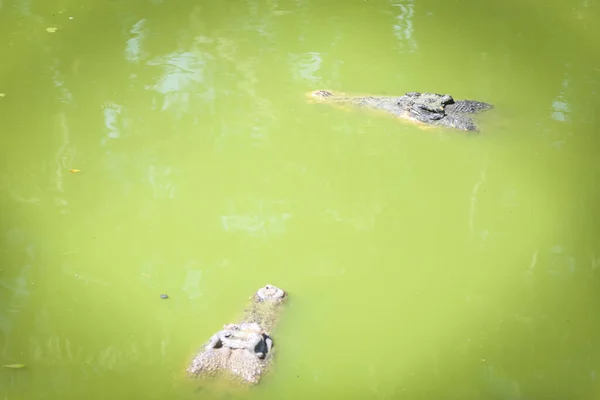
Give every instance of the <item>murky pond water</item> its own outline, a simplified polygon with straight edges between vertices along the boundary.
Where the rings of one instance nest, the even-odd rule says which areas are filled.
[[[225,392],[200,388],[183,373],[197,349],[223,324],[235,320],[255,289],[269,282],[289,290],[289,302],[274,335],[278,349],[274,368],[260,385],[233,398],[480,399],[592,399],[600,397],[599,313],[600,281],[600,146],[597,98],[600,87],[600,7],[595,0],[502,2],[406,0],[286,1],[66,1],[0,0],[0,127],[0,364],[26,364],[22,369],[0,368],[0,399],[220,399]],[[306,103],[305,93],[321,88],[386,95],[429,90],[492,103],[497,107],[482,117],[480,135],[424,129],[389,118]]]

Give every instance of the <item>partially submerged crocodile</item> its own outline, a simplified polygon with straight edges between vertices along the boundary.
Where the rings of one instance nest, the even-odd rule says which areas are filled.
[[[223,329],[211,337],[207,347],[212,349],[224,347],[232,349],[244,349],[248,351],[252,354],[262,359],[266,357],[266,354],[270,352],[272,347],[272,340],[258,324],[254,323],[243,323],[239,324],[226,324]]]
[[[202,347],[187,369],[188,374],[198,377],[220,375],[235,379],[248,384],[258,383],[261,377],[267,370],[272,361],[272,355],[273,341],[269,333],[274,327],[283,302],[287,296],[286,292],[272,285],[266,285],[255,293],[249,306],[244,312],[240,322],[226,325],[219,331],[212,336],[208,343]]]
[[[252,296],[252,300],[244,312],[241,322],[250,323],[256,323],[262,327],[266,332],[270,332],[275,327],[280,310],[287,295],[285,291],[272,285],[267,285],[261,288]]]
[[[468,115],[492,108],[492,104],[471,100],[462,100],[456,101],[448,94],[409,92],[402,96],[369,96],[349,95],[341,93],[337,93],[327,90],[318,90],[309,94],[310,98],[319,102],[330,103],[338,105],[351,105],[359,107],[384,111],[400,118],[432,125],[438,125],[468,131],[478,131],[475,121]]]

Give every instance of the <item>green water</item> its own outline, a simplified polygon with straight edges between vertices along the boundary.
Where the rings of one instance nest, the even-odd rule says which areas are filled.
[[[286,289],[291,296],[274,336],[277,348],[275,367],[258,386],[233,398],[288,399],[600,399],[599,302],[600,290],[600,154],[598,93],[600,89],[600,6],[596,0],[499,2],[410,0],[280,1],[82,1],[0,0],[0,364],[25,363],[26,369],[0,368],[0,400],[75,399],[220,399],[221,390],[203,391],[183,373],[197,349],[223,324],[236,320],[253,291],[268,282]],[[495,103],[496,109],[482,117],[480,136],[441,130],[427,131],[393,119],[305,103],[305,93],[320,88],[387,95],[417,90],[440,92]]]

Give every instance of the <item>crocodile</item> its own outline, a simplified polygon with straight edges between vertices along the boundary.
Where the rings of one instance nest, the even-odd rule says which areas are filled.
[[[251,298],[251,302],[244,312],[239,322],[224,325],[223,329],[214,334],[210,339],[198,352],[187,369],[187,373],[192,377],[221,376],[245,384],[257,384],[272,363],[273,342],[270,332],[275,326],[284,301],[287,297],[287,292],[270,284],[258,290]]]
[[[240,324],[228,324],[224,326],[222,330],[213,335],[208,343],[207,347],[213,349],[223,347],[227,347],[233,349],[244,349],[260,358],[265,358],[266,354],[271,351],[272,345],[272,340],[257,323],[242,323]]]
[[[402,96],[388,96],[352,95],[326,90],[318,90],[307,94],[311,100],[321,103],[328,103],[340,106],[349,105],[369,109],[380,110],[391,114],[397,117],[419,123],[441,126],[467,131],[479,132],[478,128],[474,120],[470,115],[485,110],[493,108],[492,104],[471,100],[455,100],[448,94],[409,92]]]
[[[241,321],[243,323],[255,323],[262,327],[268,334],[275,326],[284,301],[287,297],[287,294],[284,290],[269,284],[259,289],[252,297],[249,305],[244,311]]]

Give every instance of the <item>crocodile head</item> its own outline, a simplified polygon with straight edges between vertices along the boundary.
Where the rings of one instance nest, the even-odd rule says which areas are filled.
[[[333,93],[331,91],[327,90],[319,90],[315,91],[310,94],[312,97],[323,98],[329,97],[333,96]]]
[[[265,334],[261,327],[255,323],[242,323],[240,324],[228,324],[224,326],[222,330],[216,333],[211,339],[208,346],[210,348],[216,348],[243,349],[248,351],[257,357],[263,359],[270,350],[272,341],[269,336]]]
[[[279,288],[269,284],[261,288],[257,291],[255,295],[255,299],[259,302],[270,301],[278,303],[284,300],[287,295],[286,292]]]
[[[417,119],[425,122],[438,120],[443,118],[446,116],[445,107],[450,104],[454,103],[453,98],[447,94],[443,95],[431,93],[408,92],[399,99],[398,105],[401,107],[407,107],[408,111]]]

